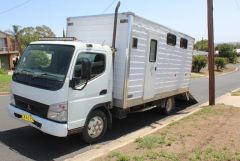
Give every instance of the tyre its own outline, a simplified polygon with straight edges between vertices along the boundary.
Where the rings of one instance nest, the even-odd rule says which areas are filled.
[[[153,110],[156,112],[159,113],[162,113],[160,114],[164,113],[165,106],[166,100],[167,99],[163,99],[161,100],[157,103],[157,107]]]
[[[99,140],[103,137],[106,132],[107,128],[107,118],[105,113],[99,110],[98,110],[91,112],[87,120],[84,128],[82,132],[82,138],[84,142],[89,143],[93,143]]]
[[[164,112],[166,115],[169,115],[174,111],[175,107],[175,102],[174,97],[171,97],[167,98],[165,103]]]

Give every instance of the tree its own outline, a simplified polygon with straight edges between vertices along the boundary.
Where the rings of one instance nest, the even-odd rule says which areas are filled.
[[[26,48],[29,43],[33,41],[37,41],[38,39],[38,37],[35,33],[35,29],[32,27],[25,27],[21,29],[20,32],[19,38],[21,43],[21,51],[22,51]]]
[[[37,68],[47,66],[50,64],[50,60],[49,57],[48,57],[46,52],[40,51],[32,51],[31,53],[30,51],[29,58],[26,60],[28,60],[26,64],[31,68]]]
[[[43,26],[38,26],[35,28],[36,32],[36,33],[38,36],[39,37],[55,37],[55,34],[53,32],[48,26],[42,25]]]
[[[195,50],[206,51],[207,53],[208,49],[208,40],[199,40],[201,41],[197,41],[194,46],[194,48]]]
[[[218,71],[224,69],[227,63],[227,62],[226,58],[220,57],[215,57],[215,64],[217,68]]]
[[[192,66],[192,71],[196,72],[200,72],[202,68],[206,67],[207,63],[207,57],[203,55],[195,55],[194,57],[193,55]]]
[[[20,51],[20,46],[21,46],[20,42],[19,37],[21,26],[17,25],[13,25],[12,28],[12,30],[6,31],[7,33],[14,37],[15,44],[14,48],[15,46],[15,49],[19,48]]]
[[[19,51],[23,51],[26,48],[28,44],[34,41],[38,41],[40,39],[38,38],[45,37],[55,37],[55,35],[52,30],[48,27],[44,25],[40,26],[38,26],[34,28],[35,27],[26,27],[22,28],[19,32],[19,38],[21,45],[21,50]]]
[[[222,44],[218,46],[219,54],[220,57],[223,57],[228,59],[230,63],[236,63],[237,59],[237,53],[235,49],[234,45],[226,44]]]

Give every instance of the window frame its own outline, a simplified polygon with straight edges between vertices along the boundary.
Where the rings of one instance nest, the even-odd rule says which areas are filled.
[[[158,44],[158,40],[154,39],[150,39],[150,44],[149,57],[149,62],[153,62],[152,63],[157,61],[157,54]],[[156,42],[155,51],[155,53],[154,60],[151,60],[151,46],[152,42]]]
[[[185,49],[189,48],[188,47],[188,40],[185,38],[181,38],[180,41],[180,48]],[[186,44],[185,45],[185,43],[186,43]]]
[[[137,49],[138,48],[138,38],[135,37],[132,38],[132,47],[133,49]],[[135,45],[137,45],[135,46]],[[135,43],[136,43],[136,44]]]
[[[26,85],[32,86],[33,87],[42,89],[51,91],[55,91],[59,90],[63,88],[65,82],[69,75],[69,72],[72,71],[72,61],[75,57],[76,47],[73,45],[67,45],[61,44],[63,45],[57,44],[48,44],[44,43],[42,44],[32,44],[28,45],[28,46],[24,51],[22,55],[19,60],[19,62],[13,74],[13,81]],[[30,48],[34,48],[42,45],[46,45],[54,47],[71,47],[72,49],[71,55],[69,54],[67,55],[70,55],[69,60],[69,61],[66,67],[67,67],[66,72],[64,75],[63,81],[62,79],[61,82],[63,83],[57,83],[53,85],[53,84],[50,86],[43,86],[42,84],[38,83],[34,83],[26,81],[24,80],[30,80],[25,78],[23,79],[21,79],[22,76],[20,75],[19,74],[19,64],[25,57],[25,56],[29,50],[33,50]],[[31,75],[26,75],[27,77],[31,77]],[[46,81],[50,81],[52,80],[48,80]],[[18,77],[20,76],[20,78]]]
[[[82,51],[78,53],[75,61],[72,74],[72,78],[76,78],[75,75],[75,68],[78,58],[79,55],[83,53],[84,53],[99,54],[104,56],[104,70],[99,74],[93,77],[91,77],[89,81],[91,81],[97,78],[105,73],[107,64],[106,54],[104,52],[100,52],[92,51],[93,52],[87,51]],[[92,74],[92,65],[91,67],[91,76]],[[82,84],[81,82],[79,85]],[[91,64],[93,63],[92,61]]]
[[[167,39],[166,43],[171,46],[176,46],[177,42],[177,36],[171,33],[167,33]],[[174,39],[174,43],[168,41],[173,41]]]

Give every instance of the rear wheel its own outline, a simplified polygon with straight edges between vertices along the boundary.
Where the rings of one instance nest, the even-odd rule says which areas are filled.
[[[91,143],[95,142],[103,137],[106,132],[107,128],[107,118],[105,113],[99,110],[96,110],[91,113],[88,118],[85,126],[82,132],[82,139],[87,143]]]
[[[170,97],[166,99],[164,110],[164,113],[167,115],[171,114],[175,108],[175,102],[174,97]]]

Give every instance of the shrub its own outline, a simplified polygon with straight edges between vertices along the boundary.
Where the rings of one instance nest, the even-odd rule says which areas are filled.
[[[217,68],[217,70],[221,70],[224,69],[227,63],[226,59],[221,57],[216,57],[215,60],[215,65]]]
[[[206,67],[207,63],[207,58],[203,55],[195,55],[194,57],[193,55],[192,67],[192,71],[196,72],[200,72],[202,68]]]
[[[230,63],[236,63],[237,61],[237,53],[233,45],[225,44],[220,45],[218,46],[219,52],[219,56],[222,57],[226,58],[228,59]]]
[[[232,63],[236,64],[237,62],[238,57],[237,56],[237,52],[235,50],[230,57],[228,59],[230,63]]]

